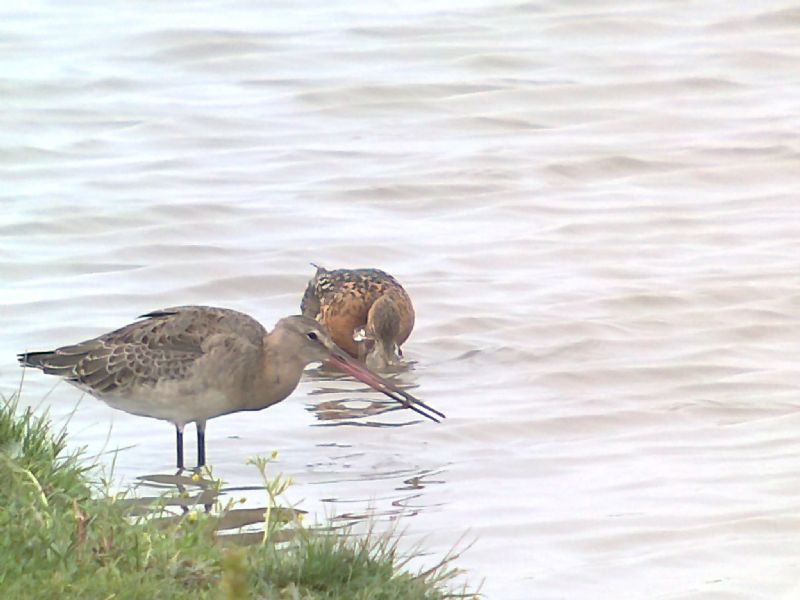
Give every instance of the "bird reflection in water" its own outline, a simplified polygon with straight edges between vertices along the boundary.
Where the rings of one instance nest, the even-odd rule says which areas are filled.
[[[312,471],[331,475],[311,485],[325,485],[337,490],[346,490],[350,496],[335,495],[321,500],[331,507],[329,511],[331,521],[339,527],[346,528],[365,522],[385,521],[392,522],[404,517],[410,517],[427,510],[439,508],[440,504],[429,500],[423,492],[427,486],[444,484],[444,466],[423,468],[412,466],[398,468],[398,463],[392,459],[390,468],[352,469],[360,459],[371,460],[369,453],[354,452],[351,445],[338,442],[317,445],[332,450],[326,460],[308,466]],[[307,408],[318,418],[317,427],[350,426],[384,428],[396,428],[418,423],[419,419],[397,420],[396,406],[389,402],[370,398],[369,390],[365,388],[347,390],[337,386],[338,381],[347,381],[339,372],[323,367],[306,370],[306,379],[316,384],[308,394],[319,400]],[[377,497],[365,491],[365,497],[354,497],[354,483],[377,480],[396,481],[394,492]],[[394,386],[405,391],[410,391],[420,386],[413,383],[405,383],[400,380],[412,373],[415,366],[414,361],[393,365],[390,371],[384,370],[384,374]],[[396,457],[402,462],[406,462],[405,457]]]
[[[149,517],[152,521],[169,525],[186,518],[194,511],[204,510],[217,537],[223,543],[238,545],[263,543],[266,506],[234,508],[237,493],[265,491],[261,485],[222,487],[220,482],[195,475],[191,476],[179,474],[145,474],[139,477],[136,491],[141,496],[119,500],[132,517]],[[373,495],[366,497],[325,497],[321,502],[331,507],[326,526],[314,529],[319,531],[348,530],[355,525],[394,522],[402,518],[412,517],[427,510],[441,508],[442,504],[426,500],[423,490],[429,486],[443,484],[443,469],[394,468],[380,472],[328,479],[315,483],[330,485],[337,489],[353,491],[353,481],[367,481],[381,479],[398,481],[393,493],[380,497]],[[306,511],[291,507],[274,506],[269,509],[271,521],[283,525],[270,535],[273,542],[290,541],[298,530],[290,525],[299,521]],[[366,456],[362,453],[352,453],[348,446],[339,443],[317,445],[332,450],[345,450],[344,454],[332,457],[328,469],[341,461]]]
[[[248,490],[264,490],[258,486],[221,488],[218,482],[195,475],[191,477],[179,474],[152,474],[138,477],[137,491],[144,491],[146,495],[119,500],[120,504],[127,507],[129,515],[133,517],[149,517],[151,521],[167,526],[186,518],[190,511],[201,509],[210,515],[211,525],[218,540],[225,544],[244,545],[262,543],[265,535],[264,528],[267,506],[248,508],[232,508],[224,498],[234,492]],[[287,525],[298,520],[305,511],[289,507],[274,506],[269,509],[271,522]],[[288,541],[295,535],[296,529],[283,528],[271,533],[271,541],[276,542]]]
[[[308,407],[309,411],[314,413],[319,422],[317,426],[340,426],[347,425],[363,427],[400,427],[421,422],[415,418],[401,422],[373,419],[377,416],[395,412],[400,408],[396,403],[369,398],[369,394],[372,390],[368,388],[361,388],[349,390],[326,384],[335,381],[347,381],[347,377],[334,370],[328,369],[323,366],[306,371],[307,379],[320,384],[308,394],[313,397],[332,395],[345,396],[327,400],[322,400]],[[417,384],[400,382],[398,376],[413,371],[415,362],[408,362],[398,365],[394,365],[390,371],[385,371],[384,375],[399,389],[408,392],[419,387]]]

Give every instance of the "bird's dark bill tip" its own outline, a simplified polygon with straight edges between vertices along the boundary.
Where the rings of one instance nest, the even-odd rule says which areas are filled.
[[[435,415],[441,418],[445,418],[444,414],[428,406],[408,393],[398,389],[389,382],[372,372],[364,365],[343,354],[332,354],[327,363],[331,366],[347,373],[378,391],[398,402],[405,407],[435,422],[441,422]]]

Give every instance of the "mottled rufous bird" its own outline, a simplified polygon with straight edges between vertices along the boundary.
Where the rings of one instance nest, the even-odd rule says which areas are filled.
[[[337,345],[353,356],[363,359],[369,368],[379,370],[397,362],[402,355],[401,347],[412,331],[415,317],[414,309],[409,295],[395,278],[380,269],[344,269],[330,270],[314,265],[318,270],[309,282],[301,303],[301,310],[303,315],[317,320],[325,327]]]

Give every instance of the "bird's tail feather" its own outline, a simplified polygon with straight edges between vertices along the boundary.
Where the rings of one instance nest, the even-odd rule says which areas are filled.
[[[68,352],[69,348],[63,348],[56,351],[46,351],[22,353],[17,356],[20,365],[32,368],[37,368],[48,374],[58,375],[64,377],[72,377],[75,373],[75,369],[79,355],[77,351],[72,353]]]
[[[43,369],[48,360],[56,354],[52,351],[41,351],[39,352],[29,352],[18,354],[17,358],[21,366]]]

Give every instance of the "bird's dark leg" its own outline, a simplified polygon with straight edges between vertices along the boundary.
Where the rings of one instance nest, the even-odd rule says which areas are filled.
[[[183,448],[183,425],[176,424],[176,443],[177,463],[177,467],[180,473],[184,469]]]
[[[206,461],[205,454],[205,431],[206,421],[196,421],[197,433],[197,466],[195,470],[199,475]],[[209,513],[213,506],[213,501],[210,501],[204,504],[205,511]],[[207,488],[207,483],[201,479],[199,482],[204,494]],[[212,494],[211,499],[216,498],[216,494]]]
[[[197,468],[204,466],[206,461],[205,452],[205,421],[197,421],[196,425],[197,427]]]

